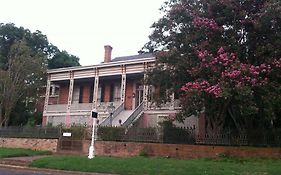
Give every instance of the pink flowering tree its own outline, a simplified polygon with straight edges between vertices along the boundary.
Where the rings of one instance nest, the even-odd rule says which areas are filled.
[[[281,121],[280,117],[281,111],[281,73],[280,69],[281,47],[281,2],[277,0],[268,1],[264,0],[257,1],[229,0],[170,0],[165,3],[162,8],[164,15],[160,20],[152,25],[154,31],[150,36],[150,41],[143,50],[156,52],[157,61],[155,68],[150,71],[147,83],[160,87],[160,102],[169,100],[166,91],[171,88],[181,100],[182,109],[177,119],[183,121],[187,116],[204,114],[206,121],[206,131],[222,133],[227,127],[241,132],[249,128],[260,128],[281,127]]]

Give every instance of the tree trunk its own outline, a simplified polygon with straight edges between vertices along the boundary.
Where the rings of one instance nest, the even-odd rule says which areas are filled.
[[[225,123],[226,113],[229,106],[231,100],[229,99],[227,100],[222,102],[214,101],[210,103],[217,103],[217,110],[214,110],[218,112],[216,113],[213,112],[214,109],[206,109],[206,111],[209,110],[210,112],[205,113],[209,116],[206,116],[206,130],[207,134],[223,134],[224,125]]]

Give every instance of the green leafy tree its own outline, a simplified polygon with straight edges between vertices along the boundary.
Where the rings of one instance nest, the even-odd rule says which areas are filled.
[[[44,57],[41,55],[34,55],[30,48],[26,44],[24,41],[17,41],[12,45],[8,54],[7,59],[8,63],[5,70],[1,70],[0,83],[1,88],[0,89],[0,106],[2,110],[2,115],[0,115],[0,126],[7,126],[9,122],[11,112],[17,103],[20,98],[24,98],[27,102],[34,99],[38,93],[35,92],[43,85],[42,77],[45,71]]]
[[[79,62],[79,58],[73,55],[69,54],[65,51],[61,51],[63,52],[57,52],[59,53],[55,54],[53,58],[49,60],[48,64],[48,68],[52,69],[57,68],[69,67],[76,66],[80,66]]]
[[[207,132],[222,132],[227,125],[241,131],[250,126],[265,128],[270,127],[279,120],[280,112],[280,82],[281,34],[281,2],[277,0],[170,0],[165,3],[162,8],[164,15],[160,20],[152,25],[154,31],[150,37],[150,42],[145,45],[145,51],[156,52],[156,65],[149,75],[148,83],[160,86],[160,102],[167,100],[166,90],[171,89],[181,95],[182,111],[178,116],[179,121],[193,114],[205,113]]]
[[[45,59],[49,60],[48,61],[48,68],[52,69],[53,68],[57,68],[75,66],[79,66],[79,58],[66,52],[67,51],[60,51],[57,47],[50,43],[49,42],[46,35],[42,34],[42,32],[38,30],[32,33],[31,31],[22,27],[17,27],[12,23],[5,24],[1,23],[0,26],[0,68],[5,69],[5,66],[7,62],[7,56],[10,50],[12,45],[16,41],[22,40],[24,39],[27,45],[31,48],[32,52],[37,53],[41,53],[47,57]]]
[[[46,77],[45,74],[47,65],[52,64],[57,67],[48,66],[48,68],[75,66],[79,65],[79,58],[69,54],[65,51],[62,52],[55,46],[48,41],[47,36],[38,31],[32,32],[29,30],[22,27],[17,27],[11,23],[5,24],[1,23],[0,26],[0,105],[0,124],[7,126],[9,123],[14,125],[21,124],[26,120],[18,120],[18,114],[22,113],[23,115],[28,117],[32,116],[35,109],[35,102],[39,95],[42,95]],[[14,90],[13,88],[17,89],[20,85],[21,87],[20,91]],[[21,73],[20,77],[15,75],[20,71]],[[23,81],[24,79],[24,84],[19,84]],[[25,79],[21,76],[27,76]],[[22,58],[26,55],[26,59]],[[19,95],[14,97],[14,94]],[[30,64],[28,67],[28,61]],[[23,70],[25,69],[31,69],[29,70]],[[12,118],[14,121],[10,121]],[[19,123],[15,122],[15,121],[19,121]],[[16,79],[20,78],[20,80]],[[10,100],[6,99],[10,98]]]

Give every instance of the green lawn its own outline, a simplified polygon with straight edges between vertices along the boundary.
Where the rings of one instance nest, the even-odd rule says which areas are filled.
[[[37,151],[29,149],[15,148],[0,148],[0,158],[9,157],[14,157],[27,156],[44,155],[50,154],[50,152],[46,151]]]
[[[238,158],[229,158],[207,159],[181,160],[161,158],[155,158],[135,157],[127,158],[105,157],[97,157],[91,160],[87,159],[87,157],[71,156],[51,156],[34,161],[31,166],[35,167],[79,171],[89,172],[112,173],[127,175],[192,175],[277,175],[281,174],[281,159],[274,159],[250,158],[246,159]]]

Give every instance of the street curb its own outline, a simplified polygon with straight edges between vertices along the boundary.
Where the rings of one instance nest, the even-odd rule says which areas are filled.
[[[58,170],[52,169],[38,168],[23,166],[12,165],[4,164],[0,164],[1,169],[2,168],[11,169],[24,170],[32,172],[39,172],[46,173],[52,175],[113,175],[115,174],[101,173],[90,173],[86,172],[72,171]]]

